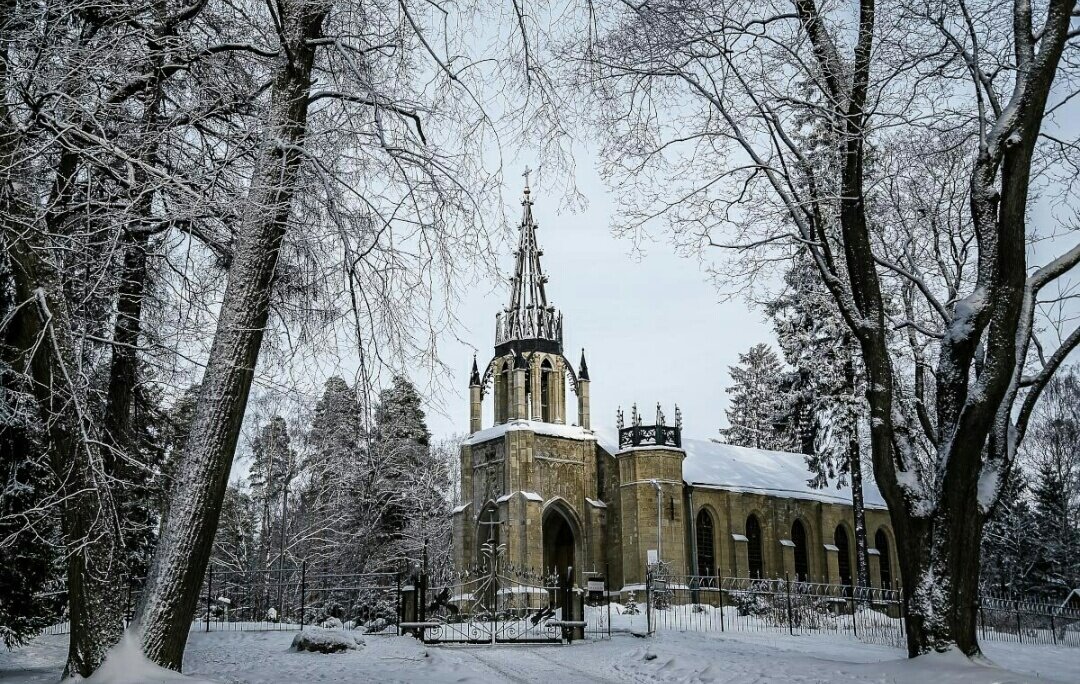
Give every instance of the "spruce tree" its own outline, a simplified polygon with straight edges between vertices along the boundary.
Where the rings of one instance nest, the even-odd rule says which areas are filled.
[[[1045,461],[1038,466],[1033,489],[1033,500],[1032,527],[1037,554],[1032,573],[1032,592],[1049,601],[1059,601],[1080,582],[1077,570],[1080,566],[1080,544],[1078,540],[1080,534],[1070,518],[1067,481],[1064,473],[1050,461]]]
[[[414,385],[404,376],[394,376],[391,386],[380,392],[379,403],[375,412],[373,456],[394,495],[385,508],[381,528],[388,539],[399,539],[409,517],[416,510],[423,492],[417,492],[414,484],[430,465],[430,435],[422,405],[422,399]]]
[[[858,584],[863,587],[869,585],[868,539],[865,518],[859,426],[865,415],[858,355],[832,297],[816,277],[805,253],[799,253],[784,277],[785,290],[766,307],[786,362],[794,369],[788,373],[782,404],[785,430],[806,456],[807,467],[811,474],[808,485],[822,489],[834,482],[838,488],[850,483],[854,516]]]
[[[1025,473],[1017,468],[1003,490],[1001,498],[985,524],[981,552],[983,561],[982,568],[982,579],[983,589],[1003,596],[1025,595],[1029,590],[1038,550],[1033,534],[1035,526]]]
[[[748,352],[739,355],[739,364],[728,368],[733,384],[726,389],[731,396],[729,408],[725,411],[730,426],[720,430],[724,441],[733,445],[763,449],[782,450],[789,449],[793,441],[786,437],[780,427],[782,412],[780,393],[782,371],[780,362],[774,351],[765,343],[754,345]]]

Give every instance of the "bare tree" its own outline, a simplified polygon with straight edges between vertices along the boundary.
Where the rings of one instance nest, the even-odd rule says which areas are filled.
[[[777,263],[789,263],[797,250],[806,249],[859,347],[865,372],[873,469],[896,530],[905,596],[909,655],[957,647],[969,656],[978,653],[975,629],[982,524],[997,500],[1042,389],[1080,339],[1080,328],[1061,330],[1054,349],[1039,310],[1047,287],[1076,266],[1080,252],[1052,226],[1029,226],[1033,188],[1054,176],[1057,192],[1067,197],[1076,175],[1067,158],[1078,143],[1054,129],[1053,117],[1074,95],[1077,28],[1073,1],[996,3],[911,1],[842,3],[673,0],[661,3],[589,3],[585,46],[563,49],[576,66],[572,80],[595,95],[585,113],[605,131],[606,170],[625,191],[619,226],[637,237],[663,219],[683,246],[719,249],[731,256],[719,265],[717,274],[740,289],[752,287]],[[1058,239],[1039,246],[1054,253],[1037,268],[1027,261],[1038,236],[1059,233]]]

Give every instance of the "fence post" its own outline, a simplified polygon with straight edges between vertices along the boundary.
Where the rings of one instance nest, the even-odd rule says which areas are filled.
[[[399,571],[396,575],[396,594],[397,624],[397,635],[400,636],[402,635],[400,624],[404,620],[403,609],[402,591],[401,572]]]
[[[302,561],[301,576],[300,599],[300,630],[303,631],[305,623],[306,603],[306,559]]]
[[[605,598],[607,606],[607,638],[611,639],[611,586],[610,563],[605,563]]]
[[[131,602],[132,598],[134,578],[129,575],[127,579],[127,592],[125,602],[125,607],[124,622],[126,628],[129,625],[131,620],[133,611]]]
[[[907,601],[904,597],[904,591],[905,590],[901,589],[899,594],[900,598],[900,635],[904,637],[904,601]]]
[[[653,634],[652,617],[652,574],[651,570],[647,570],[646,575],[646,606],[647,628],[647,634]]]
[[[1022,644],[1023,640],[1022,638],[1021,621],[1019,607],[1019,600],[1014,600],[1014,608],[1017,628],[1018,642]]]
[[[210,623],[211,603],[213,575],[213,565],[211,564],[209,568],[206,603],[205,631],[209,632]]]
[[[857,616],[857,602],[855,599],[854,591],[852,591],[850,599],[851,603],[852,628],[854,637],[858,639]],[[848,593],[845,589],[844,594]]]
[[[789,575],[785,572],[786,601],[787,603],[787,611],[789,626],[789,634],[794,636],[794,628],[793,611],[791,593],[791,585]]]
[[[721,631],[725,632],[724,602],[724,591],[721,577],[718,570],[717,574],[719,597],[720,621]]]
[[[1050,621],[1053,644],[1057,646],[1057,639],[1055,622],[1053,613],[1051,613],[1049,617],[1050,617]]]

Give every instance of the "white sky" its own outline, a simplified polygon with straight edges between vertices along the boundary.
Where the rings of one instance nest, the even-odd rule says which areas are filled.
[[[533,183],[534,209],[544,270],[550,279],[546,290],[550,301],[564,313],[564,353],[577,369],[581,347],[585,348],[590,373],[592,422],[594,427],[615,426],[615,411],[620,405],[628,412],[635,400],[646,417],[653,416],[658,400],[671,418],[676,402],[682,410],[686,435],[711,438],[726,422],[728,366],[737,363],[737,355],[759,341],[773,343],[773,335],[762,314],[741,302],[722,302],[699,259],[676,256],[673,246],[660,240],[642,245],[643,255],[629,239],[615,238],[610,229],[614,201],[594,168],[595,157],[578,154],[576,184],[589,203],[585,210],[574,214],[566,209],[561,195],[546,188],[566,181],[549,177]],[[503,283],[479,282],[455,308],[461,324],[457,338],[439,339],[440,358],[454,369],[446,391],[427,406],[429,428],[437,438],[468,431],[468,382],[474,348],[481,372],[493,355],[495,314],[505,306],[509,292]],[[506,167],[507,186],[504,191],[515,236],[499,256],[499,268],[505,276],[512,269],[524,162]],[[576,399],[568,387],[566,409],[576,423]],[[492,424],[491,394],[485,398],[484,427]]]

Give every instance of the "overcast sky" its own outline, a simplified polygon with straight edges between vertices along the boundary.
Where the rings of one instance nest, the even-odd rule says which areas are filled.
[[[577,214],[567,210],[560,194],[548,187],[565,184],[549,176],[533,183],[534,215],[539,225],[538,240],[543,251],[542,266],[550,279],[546,290],[550,301],[563,312],[565,355],[577,368],[581,347],[585,348],[591,379],[592,426],[613,428],[617,406],[628,410],[635,400],[647,418],[654,415],[656,402],[663,403],[667,416],[673,416],[675,403],[682,409],[687,436],[712,437],[726,422],[723,416],[727,404],[728,366],[737,362],[737,355],[759,341],[773,342],[772,332],[761,313],[740,302],[722,302],[699,259],[677,256],[672,245],[657,241],[637,250],[630,240],[612,236],[610,225],[614,202],[595,169],[595,159],[587,154],[577,157],[577,185],[589,205]],[[506,306],[509,294],[505,284],[481,281],[456,307],[460,320],[459,341],[449,337],[439,341],[441,358],[454,368],[449,390],[430,401],[428,423],[434,435],[440,438],[468,431],[468,382],[474,348],[482,371],[494,353],[494,315]],[[515,240],[497,257],[504,277],[512,268],[520,210],[523,163],[507,166],[506,211],[514,222]],[[485,399],[484,427],[492,425],[492,402],[490,394]],[[568,413],[576,423],[576,399],[568,387]]]

